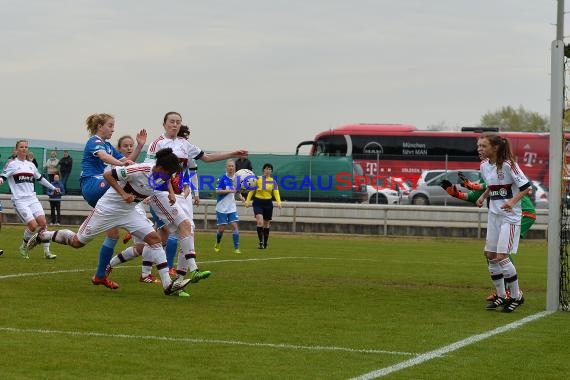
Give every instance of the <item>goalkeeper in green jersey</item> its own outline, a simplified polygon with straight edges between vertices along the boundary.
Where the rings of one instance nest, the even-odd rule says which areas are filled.
[[[470,190],[469,192],[463,192],[458,190],[457,186],[447,180],[443,180],[440,185],[448,194],[456,198],[461,199],[474,204],[480,196],[486,190],[487,186],[483,179],[481,178],[479,183],[476,183],[469,180],[463,173],[459,172],[458,175],[462,186]],[[532,201],[528,195],[525,195],[521,200],[522,217],[521,222],[520,236],[521,238],[525,237],[527,233],[536,220],[536,211]],[[487,301],[492,301],[498,296],[494,293],[487,297]]]

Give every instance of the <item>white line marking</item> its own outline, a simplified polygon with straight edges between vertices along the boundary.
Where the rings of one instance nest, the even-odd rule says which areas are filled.
[[[237,345],[255,347],[266,347],[282,349],[321,351],[336,351],[356,353],[376,354],[399,355],[407,356],[418,355],[414,353],[369,349],[359,349],[331,346],[311,346],[284,344],[262,343],[255,343],[227,340],[189,338],[182,338],[162,336],[145,336],[91,332],[68,331],[58,330],[36,329],[25,329],[6,327],[0,327],[0,331],[15,333],[42,334],[59,334],[75,336],[101,337],[108,338],[134,339],[143,340],[156,340],[177,342],[209,344],[232,345]]]
[[[377,260],[360,259],[338,258],[328,257],[330,258],[304,257],[272,257],[268,258],[235,259],[216,260],[200,261],[201,264],[221,263],[228,262],[248,262],[259,261],[282,260],[307,260],[311,259],[318,260],[332,260],[355,261],[375,261]],[[77,273],[96,270],[94,268],[88,268],[84,269],[76,269],[53,271],[46,272],[24,273],[5,275],[0,276],[0,280],[5,279],[48,275],[68,273]],[[140,265],[119,265],[113,269],[128,268],[140,268]]]
[[[77,269],[63,270],[46,272],[24,273],[20,273],[0,276],[0,280],[4,279],[17,278],[23,277],[38,276],[57,274],[68,273],[76,273],[95,270],[93,269],[95,268],[92,268],[88,269]]]
[[[369,380],[379,378],[400,370],[414,366],[452,352],[464,347],[488,338],[520,327],[525,324],[554,313],[554,311],[544,311],[539,313],[532,315],[506,325],[484,333],[472,336],[462,340],[440,348],[417,356],[417,357],[404,361],[394,365],[370,372],[351,379],[349,380]]]

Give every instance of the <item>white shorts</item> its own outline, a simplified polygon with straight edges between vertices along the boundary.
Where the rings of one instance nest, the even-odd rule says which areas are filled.
[[[188,218],[190,222],[192,230],[192,233],[194,233],[195,227],[195,225],[193,221],[193,200],[189,195],[189,198],[185,198],[182,196],[179,197],[177,194],[177,198],[176,202],[179,206],[184,212]],[[173,233],[177,230],[176,226],[169,225],[169,230],[172,234]]]
[[[193,220],[193,199],[191,194],[187,197],[189,198],[184,198],[183,194],[180,194],[176,196],[176,202],[183,210],[186,214],[188,218],[188,219]]]
[[[138,241],[142,240],[145,236],[154,231],[153,224],[147,217],[143,207],[133,207],[129,209],[119,209],[113,212],[96,207],[81,225],[77,234],[77,238],[81,243],[86,244],[93,239],[99,234],[118,227],[122,227],[132,233]]]
[[[516,254],[517,252],[520,238],[520,228],[521,230],[520,222],[517,224],[512,224],[505,221],[505,216],[492,213],[488,213],[488,218],[487,231],[486,238],[485,251],[490,252],[494,252],[502,254]]]
[[[185,205],[182,204],[187,202],[184,202],[177,197],[175,203],[171,206],[168,197],[168,192],[162,191],[158,191],[147,199],[150,206],[157,215],[171,231],[175,231],[184,220],[189,220],[193,224],[191,219],[187,215],[187,213],[184,209]]]
[[[26,224],[35,219],[39,216],[45,214],[40,202],[36,196],[27,196],[29,197],[21,198],[16,200],[12,199],[13,206],[16,213],[22,222]]]

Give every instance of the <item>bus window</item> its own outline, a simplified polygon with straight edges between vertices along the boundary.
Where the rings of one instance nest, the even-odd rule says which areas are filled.
[[[320,153],[325,155],[336,156],[345,156],[347,153],[347,143],[346,138],[342,135],[331,135],[329,136],[325,136],[319,140],[317,147],[316,156]]]
[[[352,135],[351,139],[353,143],[353,156],[361,158],[372,158],[376,155],[376,151],[380,151],[380,159],[383,155],[388,156],[398,156],[402,160],[424,160],[428,157],[442,157],[447,156],[452,157],[456,157],[455,161],[476,161],[478,156],[476,148],[476,139],[472,137],[456,137],[451,140],[448,138],[442,138],[435,136],[418,136],[396,135],[382,136]],[[371,149],[367,148],[373,146],[378,146],[381,148]]]

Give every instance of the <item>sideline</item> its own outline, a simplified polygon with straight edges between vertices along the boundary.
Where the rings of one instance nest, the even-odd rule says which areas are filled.
[[[554,313],[556,311],[545,311],[532,315],[506,325],[484,333],[475,335],[440,348],[417,356],[416,357],[391,366],[376,370],[350,379],[351,380],[369,380],[379,378],[387,375],[425,362],[452,352],[464,347],[499,334],[521,327],[525,324],[539,319]]]

